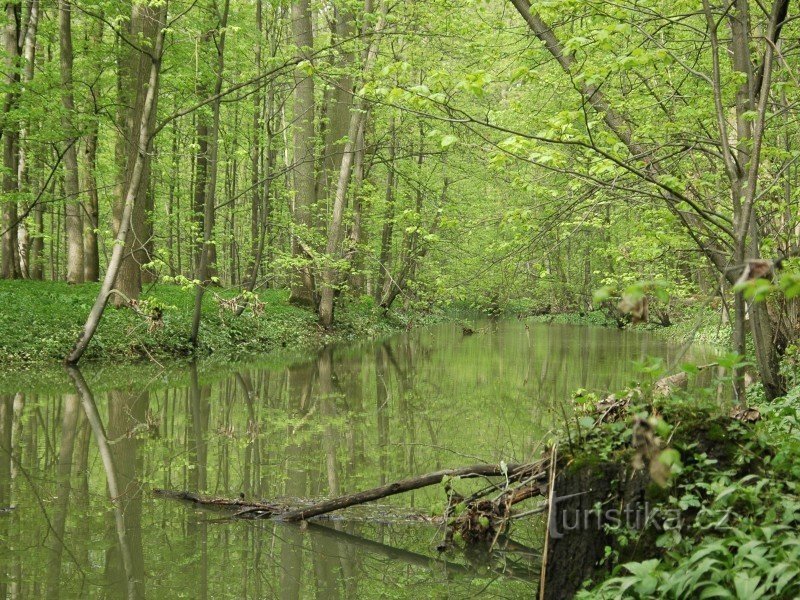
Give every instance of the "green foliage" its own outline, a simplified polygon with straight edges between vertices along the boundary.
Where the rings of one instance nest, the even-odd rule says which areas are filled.
[[[682,420],[676,429],[674,450],[662,458],[672,465],[675,476],[666,500],[658,505],[659,510],[676,510],[682,515],[680,527],[666,528],[656,541],[660,557],[617,565],[611,575],[597,585],[578,594],[577,598],[725,598],[736,599],[797,597],[800,591],[800,467],[800,388],[793,388],[785,398],[757,405],[763,419],[755,425],[745,425],[733,420],[721,421],[724,428],[717,430],[707,408],[688,418],[691,401],[677,404],[671,401],[663,410]],[[726,362],[733,364],[739,359],[732,355]]]

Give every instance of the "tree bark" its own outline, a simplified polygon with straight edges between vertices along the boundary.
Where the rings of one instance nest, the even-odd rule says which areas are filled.
[[[39,0],[30,0],[22,52],[23,62],[21,94],[33,79],[36,54],[36,46],[39,18]],[[17,179],[20,193],[24,194],[29,192],[31,188],[31,182],[27,152],[28,123],[23,123],[20,134],[18,172]],[[31,277],[32,270],[31,265],[31,235],[27,225],[24,220],[19,224],[18,239],[21,272],[23,277]]]
[[[394,225],[395,199],[395,162],[397,138],[396,127],[396,119],[393,115],[390,125],[390,135],[389,158],[387,165],[388,170],[386,183],[385,202],[379,259],[379,274],[375,290],[376,300],[380,301],[391,287],[392,276],[391,271],[391,250]]]
[[[320,172],[321,179],[318,196],[328,198],[336,189],[350,123],[354,81],[351,71],[354,60],[353,52],[349,51],[345,41],[352,37],[355,31],[353,14],[346,7],[334,4],[333,44],[345,44],[339,52],[335,66],[340,73],[325,94],[326,126],[324,134],[324,147]]]
[[[8,87],[3,109],[3,161],[4,171],[2,179],[2,187],[5,197],[2,202],[2,217],[0,224],[2,235],[0,242],[0,276],[4,278],[18,278],[22,276],[18,246],[18,203],[16,195],[18,188],[18,151],[19,133],[15,124],[8,122],[8,116],[17,103],[19,78],[18,74],[20,17],[19,6],[16,2],[6,2],[6,23],[3,31],[5,54],[5,82]]]
[[[142,45],[140,49],[130,48],[126,43],[120,51],[118,85],[121,102],[118,117],[120,134],[117,140],[118,182],[117,199],[114,212],[115,228],[119,232],[125,217],[128,190],[135,188],[137,195],[133,203],[129,226],[131,234],[127,236],[118,275],[115,274],[116,286],[121,293],[113,298],[114,305],[120,307],[127,303],[126,298],[137,299],[142,290],[142,266],[149,262],[145,248],[147,242],[146,209],[146,196],[149,186],[152,140],[149,133],[144,141],[145,145],[139,148],[139,132],[154,130],[158,96],[154,95],[150,109],[145,111],[146,100],[149,89],[148,74],[152,74],[153,57],[160,61],[160,55],[154,51],[160,27],[161,9],[143,4],[134,3],[127,37]],[[140,181],[133,185],[134,169],[140,156],[142,160]]]
[[[70,0],[59,0],[60,75],[62,90],[61,96],[64,113],[62,120],[62,126],[67,135],[65,142],[67,146],[64,153],[64,183],[66,210],[67,282],[73,284],[82,283],[84,279],[83,244],[83,228],[82,209],[79,195],[80,191],[77,154],[78,140],[74,121],[75,113],[73,90],[73,54],[71,24],[71,14],[72,8]]]
[[[341,268],[338,263],[342,258],[341,246],[344,233],[344,215],[353,168],[355,155],[359,150],[356,146],[357,141],[363,137],[363,129],[365,125],[365,111],[361,96],[354,97],[346,141],[343,149],[332,213],[327,235],[326,254],[327,265],[323,270],[319,309],[320,322],[323,327],[330,328],[334,320],[334,297],[341,273]],[[373,35],[364,54],[362,69],[362,79],[370,72],[376,59],[387,8],[385,0],[381,5],[378,22],[372,31]],[[369,17],[368,12],[364,17]]]
[[[130,171],[130,176],[120,221],[112,253],[100,291],[88,316],[80,337],[66,359],[67,364],[73,365],[78,363],[97,329],[117,278],[123,259],[123,253],[128,244],[128,235],[134,210],[145,173],[148,148],[151,141],[153,118],[158,90],[161,59],[163,50],[164,34],[163,30],[168,7],[164,4],[152,10],[146,10],[147,17],[155,28],[155,35],[147,85],[139,90],[144,96],[142,104],[141,117],[138,123],[136,153]],[[140,9],[134,6],[134,14]]]
[[[99,280],[99,256],[98,239],[99,217],[99,199],[96,174],[97,172],[98,118],[95,106],[95,114],[87,134],[84,154],[85,162],[85,186],[88,198],[84,204],[84,280],[88,282],[95,282]]]
[[[307,242],[312,227],[311,210],[316,201],[315,154],[315,143],[316,139],[315,120],[314,82],[313,75],[303,72],[304,65],[295,68],[294,81],[293,174],[294,197],[292,203],[293,228],[292,237],[292,253],[296,260],[303,262],[292,279],[290,301],[297,304],[312,306],[316,305],[314,277]],[[291,14],[293,42],[296,48],[297,58],[301,60],[309,60],[313,49],[313,30],[310,4],[309,0],[299,0],[292,3]]]
[[[441,483],[447,477],[459,477],[464,478],[498,476],[502,476],[506,474],[511,477],[530,468],[530,465],[511,464],[504,468],[498,465],[479,465],[443,470],[409,478],[360,492],[321,502],[311,506],[282,513],[279,518],[284,521],[292,522],[304,520],[341,509]]]
[[[221,98],[220,94],[223,82],[225,42],[228,15],[229,11],[229,0],[224,0],[223,10],[218,27],[220,31],[219,40],[217,44],[217,68],[215,89],[214,94],[216,98],[212,104],[212,126],[210,132],[208,144],[209,153],[208,160],[209,169],[207,187],[205,195],[203,243],[198,275],[200,282],[195,291],[194,309],[190,341],[194,347],[198,342],[202,308],[202,300],[210,275],[209,271],[215,257],[212,253],[213,245],[213,234],[218,168],[217,158],[218,154]]]

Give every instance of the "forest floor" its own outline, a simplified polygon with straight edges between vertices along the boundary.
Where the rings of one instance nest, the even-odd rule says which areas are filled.
[[[341,303],[337,307],[335,330],[326,331],[319,326],[315,312],[288,303],[288,291],[268,290],[259,293],[259,303],[249,305],[238,318],[227,303],[236,292],[211,289],[205,294],[198,347],[194,349],[189,341],[195,291],[171,285],[160,285],[145,289],[137,309],[108,307],[99,328],[84,356],[85,363],[123,363],[212,357],[216,360],[235,360],[281,350],[286,353],[308,352],[329,343],[379,337],[404,329],[408,325],[401,316],[385,317],[370,304]],[[17,281],[1,280],[0,285],[0,368],[10,370],[60,363],[74,344],[98,292],[99,284],[69,285],[59,282]]]

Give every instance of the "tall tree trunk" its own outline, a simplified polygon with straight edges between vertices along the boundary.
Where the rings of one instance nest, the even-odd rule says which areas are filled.
[[[85,209],[84,218],[84,279],[88,282],[94,282],[99,280],[99,256],[98,239],[99,217],[99,199],[96,174],[97,168],[98,126],[96,111],[87,135],[84,154],[85,164],[85,187],[87,194],[87,199],[84,205]]]
[[[270,115],[264,115],[263,110],[261,89],[259,86],[253,96],[252,131],[251,152],[250,156],[251,164],[251,188],[250,233],[251,238],[250,257],[248,267],[251,280],[257,278],[259,253],[259,211],[261,202],[260,179],[260,169],[262,154],[260,142],[263,128],[262,118],[267,119]],[[262,0],[256,0],[255,12],[256,30],[256,41],[254,45],[254,58],[257,76],[261,76],[262,68],[262,53],[263,25]]]
[[[360,110],[355,110],[352,116],[347,141],[340,166],[340,172],[331,220],[329,226],[326,253],[329,263],[323,270],[322,287],[320,295],[319,312],[321,326],[328,328],[332,326],[334,318],[334,300],[340,271],[337,263],[340,257],[340,251],[344,230],[344,214],[356,148],[355,141],[361,138],[360,132],[364,125],[363,114]]]
[[[20,7],[19,3],[8,1],[6,5],[6,23],[3,31],[5,54],[5,82],[8,87],[3,109],[3,161],[4,171],[2,179],[2,189],[5,196],[2,201],[2,219],[0,219],[0,229],[2,236],[0,243],[0,275],[4,278],[18,278],[22,276],[18,245],[18,203],[17,199],[18,149],[19,134],[16,124],[10,121],[10,114],[16,105],[18,93],[17,87],[19,82],[18,67],[19,57]]]
[[[141,185],[145,176],[148,148],[151,141],[160,70],[164,39],[164,29],[167,13],[167,3],[153,8],[134,5],[132,22],[147,20],[147,25],[153,28],[152,60],[149,61],[149,75],[146,86],[139,87],[139,94],[143,96],[137,127],[128,133],[137,138],[136,153],[132,160],[133,164],[125,171],[131,171],[112,254],[106,271],[100,291],[88,316],[80,337],[66,359],[67,364],[75,365],[81,358],[98,327],[107,303],[112,292],[123,260],[123,253],[128,244],[128,236],[136,203],[140,196]]]
[[[193,220],[196,224],[194,251],[194,268],[195,278],[199,277],[201,260],[203,249],[202,235],[205,229],[205,212],[208,177],[207,178],[208,164],[208,147],[209,127],[205,116],[202,111],[196,116],[196,132],[197,150],[195,158],[195,171],[193,205]],[[207,89],[201,84],[198,88],[198,96],[207,97]]]
[[[22,81],[22,94],[33,79],[36,54],[36,45],[39,17],[39,0],[30,0],[22,53],[23,58]],[[31,185],[27,152],[28,123],[24,123],[20,133],[18,175],[18,189],[21,194],[30,193]],[[30,263],[31,235],[24,220],[19,225],[18,238],[21,272],[23,277],[31,277],[32,268]]]
[[[94,282],[99,280],[99,253],[98,240],[99,218],[99,199],[97,179],[97,161],[100,111],[96,89],[91,86],[90,91],[92,111],[92,115],[85,138],[84,159],[84,186],[87,196],[84,206],[84,279],[88,282]],[[104,24],[102,20],[98,20],[93,27],[86,40],[89,44],[99,47],[102,42],[104,30]]]
[[[375,289],[375,300],[380,300],[391,287],[392,276],[391,271],[391,250],[394,225],[395,195],[395,162],[397,138],[396,127],[396,119],[393,115],[390,125],[390,136],[389,159],[387,163],[388,173],[386,183],[385,202],[379,259],[379,271]]]
[[[145,246],[147,242],[146,209],[146,197],[149,187],[152,141],[149,134],[144,140],[145,145],[139,148],[139,132],[152,131],[155,123],[158,95],[154,93],[150,109],[145,111],[148,87],[148,76],[153,74],[153,57],[159,57],[154,48],[160,29],[161,8],[134,3],[129,27],[127,33],[129,40],[136,40],[142,49],[131,48],[121,41],[118,80],[120,106],[118,127],[121,133],[117,140],[118,182],[117,197],[114,213],[115,229],[121,231],[127,204],[127,191],[136,189],[137,196],[132,203],[132,212],[129,225],[130,234],[125,237],[125,246],[118,274],[115,274],[116,288],[120,293],[114,296],[113,302],[116,307],[126,305],[129,299],[137,299],[142,290],[142,266],[148,262]],[[141,180],[133,186],[134,170],[141,156]],[[160,66],[155,69],[156,82]]]
[[[309,238],[311,231],[311,208],[316,203],[315,149],[316,134],[315,127],[314,81],[312,74],[304,71],[302,65],[295,69],[293,147],[294,196],[292,203],[293,222],[292,253],[297,260],[305,262],[292,279],[290,301],[294,303],[312,306],[316,304],[314,278],[311,263],[313,258],[310,253]],[[296,48],[297,57],[302,60],[309,60],[313,49],[313,33],[310,0],[299,0],[292,3],[291,16],[293,41]]]
[[[181,259],[180,252],[181,246],[180,241],[179,206],[176,206],[176,188],[178,184],[179,172],[179,160],[178,125],[177,121],[172,123],[172,134],[168,191],[167,222],[168,231],[167,240],[167,248],[169,256],[170,277],[181,273]],[[174,263],[177,258],[177,269]],[[181,192],[178,191],[178,199]]]
[[[317,198],[328,198],[335,193],[351,118],[350,110],[353,104],[353,77],[352,70],[354,59],[353,52],[349,51],[345,41],[352,37],[355,31],[354,16],[347,7],[334,3],[333,44],[344,44],[339,52],[334,66],[340,74],[326,91],[324,102],[326,127],[320,173],[320,183]]]
[[[74,122],[75,110],[73,91],[73,57],[71,23],[71,0],[59,0],[60,73],[62,90],[61,98],[64,111],[62,126],[67,133],[66,142],[67,146],[64,153],[64,184],[66,201],[67,282],[74,284],[84,282],[83,243],[83,228],[82,209],[79,197],[80,190],[77,155],[78,139]]]
[[[223,10],[218,27],[220,32],[217,44],[217,68],[214,95],[215,99],[212,103],[212,125],[209,138],[208,172],[208,183],[205,195],[203,243],[198,277],[201,283],[196,287],[193,317],[190,339],[193,346],[197,345],[198,341],[204,291],[209,282],[209,268],[216,256],[211,252],[214,246],[212,238],[213,233],[218,167],[218,161],[220,114],[221,101],[220,94],[223,83],[225,42],[230,0],[224,0]]]
[[[34,233],[32,239],[28,264],[29,264],[29,274],[31,279],[38,280],[43,279],[44,275],[43,253],[44,249],[44,213],[42,204],[39,201],[33,209]]]
[[[363,130],[365,123],[365,112],[361,96],[356,96],[353,103],[347,135],[340,164],[337,186],[328,231],[326,250],[326,258],[327,264],[323,270],[319,309],[320,324],[327,329],[333,325],[334,315],[334,298],[341,274],[339,263],[342,257],[341,246],[344,233],[344,215],[355,155],[357,151],[356,142],[363,137]],[[382,1],[378,23],[374,27],[373,35],[364,54],[362,72],[364,76],[370,72],[377,57],[378,48],[387,8],[386,2]],[[365,12],[365,17],[369,18],[369,14]],[[371,9],[371,3],[366,4]]]
[[[361,247],[364,243],[364,230],[363,226],[364,202],[361,191],[364,178],[364,169],[366,129],[366,120],[365,126],[361,128],[360,139],[356,140],[356,152],[353,177],[354,181],[353,206],[353,220],[350,231],[348,257],[352,262],[351,277],[351,287],[357,294],[365,293],[365,279],[363,271],[363,262]]]

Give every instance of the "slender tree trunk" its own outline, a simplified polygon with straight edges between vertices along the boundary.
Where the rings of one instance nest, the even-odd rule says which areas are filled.
[[[168,225],[167,247],[169,255],[169,260],[170,276],[181,274],[180,237],[179,211],[176,206],[176,188],[178,184],[179,174],[179,162],[178,123],[173,121],[172,128],[172,137],[170,161],[168,196]],[[177,269],[175,262],[177,258]]]
[[[33,79],[36,55],[36,45],[39,17],[39,0],[30,0],[23,46],[22,94]],[[29,193],[32,187],[29,172],[30,168],[27,153],[28,123],[24,123],[20,133],[18,173],[18,189],[21,194]],[[31,235],[24,220],[19,225],[18,238],[21,272],[23,277],[31,277],[32,268],[30,263]]]
[[[405,289],[409,278],[412,274],[421,260],[425,257],[431,245],[425,245],[418,249],[415,242],[413,252],[410,260],[405,262],[403,266],[392,282],[390,287],[380,300],[380,307],[385,311],[389,310],[399,294]],[[444,177],[439,206],[438,205],[430,232],[435,233],[439,228],[441,222],[442,210],[447,201],[447,197],[450,183],[449,178],[445,172]],[[446,168],[446,163],[444,163],[442,168]]]
[[[43,253],[44,249],[44,213],[42,205],[40,201],[33,209],[34,233],[30,248],[29,263],[29,270],[30,278],[34,280],[41,280],[44,276]]]
[[[360,132],[364,125],[363,114],[358,108],[353,114],[348,133],[348,141],[345,145],[342,160],[340,166],[340,172],[331,220],[328,230],[328,239],[326,247],[327,261],[338,261],[344,230],[344,214],[356,148],[355,141],[361,137]],[[328,328],[332,326],[334,318],[334,301],[337,282],[340,271],[335,262],[325,267],[323,273],[319,307],[319,315],[322,326]]]
[[[196,287],[192,327],[190,341],[194,347],[198,341],[204,291],[209,282],[209,267],[216,256],[212,254],[213,242],[213,232],[217,182],[220,114],[221,101],[219,97],[223,83],[225,42],[230,0],[224,0],[222,16],[219,25],[220,33],[217,45],[217,69],[214,95],[216,99],[212,104],[212,126],[209,138],[209,155],[208,164],[209,170],[207,190],[205,196],[203,244],[199,272],[200,284]]]
[[[99,198],[97,178],[97,160],[100,113],[97,94],[93,86],[90,90],[90,98],[93,112],[85,138],[84,159],[84,186],[87,196],[84,206],[84,279],[88,282],[98,281],[100,272],[99,261],[98,233],[99,227]],[[87,42],[98,47],[102,42],[104,30],[104,23],[99,19],[88,36]]]
[[[195,160],[195,172],[193,206],[193,220],[197,225],[195,234],[194,253],[194,269],[195,277],[199,277],[201,260],[203,249],[202,235],[205,229],[205,212],[208,176],[207,178],[208,164],[208,148],[209,128],[205,116],[201,112],[197,117],[196,130],[197,150]],[[198,95],[207,96],[206,88],[201,85],[198,89]]]
[[[18,67],[19,56],[20,6],[15,2],[6,2],[6,23],[3,31],[5,54],[5,82],[8,87],[3,109],[3,160],[4,172],[2,178],[2,188],[5,196],[2,201],[2,219],[0,219],[0,229],[2,236],[0,243],[0,276],[4,278],[17,278],[22,277],[18,245],[18,201],[16,196],[18,188],[18,151],[19,133],[15,125],[8,120],[9,114],[16,104],[18,93],[17,87],[19,82]]]
[[[270,116],[263,114],[263,107],[261,90],[259,87],[253,95],[252,135],[250,161],[251,165],[251,184],[250,239],[251,243],[248,270],[251,279],[256,279],[259,266],[257,262],[259,258],[259,213],[261,201],[260,180],[260,166],[262,158],[262,152],[260,142],[263,129],[262,119]],[[256,41],[254,47],[254,58],[257,75],[261,76],[262,66],[262,49],[263,27],[262,0],[256,0],[255,12],[256,30]]]
[[[389,158],[387,165],[388,173],[386,183],[385,203],[379,260],[379,272],[375,290],[376,300],[380,300],[387,290],[391,288],[392,277],[391,272],[391,250],[394,224],[395,196],[395,162],[397,138],[395,117],[393,115],[390,126],[390,135]]]
[[[365,113],[361,96],[356,96],[353,102],[346,142],[343,148],[336,191],[330,223],[328,229],[326,252],[327,265],[323,270],[323,283],[320,296],[319,313],[321,326],[328,328],[334,324],[334,301],[336,289],[341,275],[341,269],[338,263],[342,257],[341,246],[344,233],[344,216],[355,156],[357,151],[356,142],[363,137],[363,129],[365,125]],[[363,76],[370,72],[376,59],[387,6],[385,0],[381,5],[381,10],[378,22],[374,28],[373,35],[364,54],[362,70]],[[365,18],[371,16],[365,10]],[[370,2],[367,6],[372,7]]]
[[[79,196],[80,189],[77,154],[78,139],[74,122],[75,110],[73,91],[73,57],[71,23],[71,14],[72,8],[70,0],[59,0],[60,73],[62,90],[61,98],[65,113],[62,119],[62,126],[67,134],[66,142],[67,146],[64,153],[64,181],[66,209],[67,277],[68,283],[76,284],[84,282],[83,241],[83,228],[82,209]]]
[[[84,279],[88,282],[94,282],[99,280],[99,256],[98,239],[99,217],[99,199],[96,174],[97,168],[98,120],[93,120],[86,137],[86,142],[84,154],[85,162],[85,176],[87,199],[85,203],[84,224]]]
[[[340,74],[326,93],[325,104],[327,125],[325,132],[324,146],[320,172],[321,182],[319,189],[318,198],[328,198],[335,194],[351,119],[351,108],[353,104],[353,88],[354,84],[352,71],[354,59],[353,53],[344,45],[337,56],[335,67]],[[350,10],[340,4],[334,4],[333,43],[340,43],[352,37],[355,31],[354,16]]]
[[[363,262],[361,247],[364,243],[363,217],[364,213],[364,200],[362,196],[362,185],[364,178],[365,145],[367,120],[361,130],[360,138],[356,142],[356,152],[353,177],[354,181],[353,206],[353,220],[350,233],[348,257],[352,262],[351,287],[357,293],[364,293],[365,281],[363,270]]]

